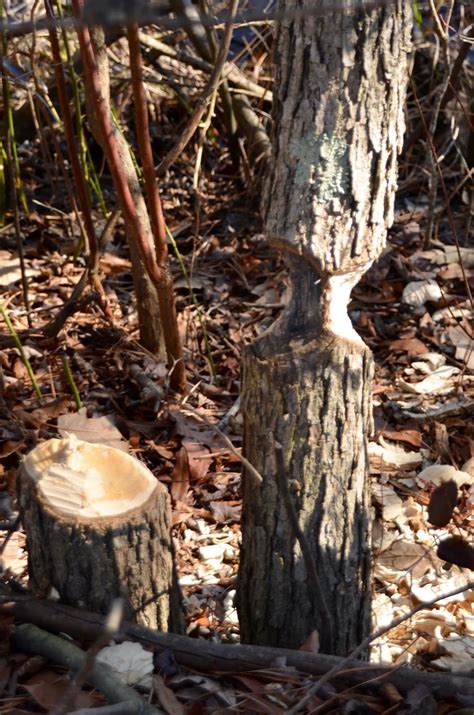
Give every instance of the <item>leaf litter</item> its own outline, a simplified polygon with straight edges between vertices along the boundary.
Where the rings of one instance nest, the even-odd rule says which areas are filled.
[[[136,342],[138,331],[127,249],[120,235],[106,245],[101,261],[102,279],[112,307],[114,326],[107,323],[90,297],[65,324],[58,339],[48,338],[42,328],[70,295],[83,270],[72,257],[78,234],[72,214],[61,219],[47,206],[29,222],[23,219],[27,270],[35,329],[22,342],[47,399],[36,398],[19,355],[5,333],[1,351],[2,397],[0,412],[1,489],[9,501],[2,519],[14,516],[15,482],[19,461],[37,442],[66,432],[127,449],[149,466],[159,480],[168,486],[173,502],[173,531],[189,636],[217,642],[239,642],[235,589],[240,539],[240,464],[210,429],[198,422],[169,394],[166,368]],[[420,238],[427,211],[414,205],[398,210],[388,251],[354,290],[351,313],[354,324],[374,352],[377,363],[374,396],[375,433],[370,449],[374,512],[373,541],[375,561],[373,609],[374,630],[422,603],[457,588],[470,581],[474,486],[473,310],[463,282],[474,266],[474,249],[438,244],[426,251]],[[190,194],[192,161],[185,155],[170,179],[163,183],[164,212],[170,212],[197,302],[190,300],[189,285],[173,264],[180,323],[192,389],[189,402],[210,424],[223,425],[237,450],[242,444],[241,419],[238,406],[240,350],[277,318],[286,300],[286,273],[280,256],[262,243],[257,207],[242,204],[240,180],[232,176],[217,144],[210,148],[199,204],[200,220],[196,222]],[[302,675],[283,668],[267,673],[204,676],[171,664],[156,666],[150,685],[165,712],[221,712],[228,708],[249,712],[284,713],[309,685]],[[474,666],[474,594],[468,591],[428,606],[372,645],[371,660],[396,665],[409,662],[419,669],[472,670]],[[65,688],[64,676],[40,663],[16,661],[14,652],[0,657],[0,682],[3,696],[13,697],[18,679],[23,689],[16,705],[36,703],[46,710]],[[18,291],[21,277],[15,247],[0,250],[0,266],[9,314],[19,334],[29,327]],[[1,565],[3,583],[25,585],[28,576],[23,532],[5,532]],[[85,407],[77,411],[60,362],[64,350]],[[417,713],[429,696],[421,686],[404,700]],[[198,327],[200,311],[204,311],[210,353]],[[89,692],[77,706],[90,707],[102,699]],[[302,650],[317,651],[317,632],[301,645]],[[396,700],[400,694],[387,692],[383,704]],[[149,663],[147,652],[137,655]],[[440,435],[444,435],[442,461]]]

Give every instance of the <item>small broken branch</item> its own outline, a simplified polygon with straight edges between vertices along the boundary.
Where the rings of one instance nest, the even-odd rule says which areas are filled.
[[[153,51],[153,55],[159,54],[173,59],[209,74],[213,71],[213,65],[205,60],[180,49],[179,48],[171,47],[165,43],[158,40],[153,36],[140,31],[139,36],[141,44]],[[225,61],[223,68],[222,73],[233,86],[271,103],[273,98],[272,91],[266,87],[263,87],[250,79],[235,65],[229,61]]]
[[[359,685],[375,678],[391,683],[402,693],[407,693],[417,685],[424,685],[436,697],[452,700],[456,693],[474,697],[474,680],[464,673],[431,673],[417,671],[405,666],[394,671],[392,665],[379,665],[322,654],[315,654],[297,650],[246,645],[225,645],[152,630],[126,623],[122,627],[121,638],[140,642],[159,651],[170,649],[179,663],[202,672],[243,672],[262,669],[275,668],[275,663],[280,663],[283,668],[293,667],[301,672],[323,677],[331,671],[330,677],[342,684]],[[0,612],[12,614],[19,620],[34,623],[43,628],[56,632],[65,632],[73,637],[94,640],[103,629],[105,617],[50,601],[36,599],[29,596],[17,595],[4,588],[0,591]],[[418,610],[428,607],[434,602],[419,604]],[[404,617],[405,621],[412,616],[413,611]],[[450,594],[441,594],[438,601]],[[474,582],[464,588],[474,587]]]
[[[49,34],[58,98],[61,111],[64,131],[73,177],[86,234],[89,252],[88,265],[88,273],[92,283],[98,294],[105,313],[110,318],[110,311],[104,289],[98,277],[100,252],[99,242],[97,238],[93,221],[83,168],[80,161],[74,134],[73,121],[69,104],[58,37],[55,28],[50,28]],[[45,0],[46,15],[51,19],[55,18],[50,0]]]
[[[58,664],[69,669],[78,670],[83,667],[86,656],[82,650],[68,641],[45,631],[30,623],[26,623],[15,627],[13,637],[16,648],[25,653],[41,655]],[[145,702],[137,692],[123,683],[106,663],[94,662],[87,675],[87,681],[101,692],[110,703],[122,703],[127,700],[134,703],[135,712],[145,715],[162,715],[162,711]]]
[[[231,5],[229,14],[229,18],[226,23],[224,33],[216,60],[215,66],[190,118],[180,137],[167,155],[160,164],[157,171],[158,176],[162,176],[176,160],[182,152],[192,137],[205,111],[209,99],[212,95],[219,82],[227,56],[232,36],[235,16],[239,5],[239,0],[231,0]]]
[[[69,685],[60,702],[55,708],[51,715],[67,715],[70,711],[82,687],[87,681],[89,675],[94,667],[98,653],[116,637],[122,620],[123,610],[123,604],[121,599],[114,600],[109,614],[105,622],[103,632],[99,634],[97,638],[85,653],[81,667],[77,669],[73,676]]]

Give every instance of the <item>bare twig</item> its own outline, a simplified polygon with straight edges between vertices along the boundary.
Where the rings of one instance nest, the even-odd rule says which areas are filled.
[[[188,413],[194,416],[199,421],[204,424],[217,434],[225,443],[229,449],[241,462],[248,472],[250,474],[260,483],[262,483],[263,479],[261,475],[251,463],[246,458],[242,456],[241,452],[235,448],[230,439],[214,424],[210,422],[205,418],[195,409],[188,405],[185,405],[180,408],[184,413]]]
[[[104,290],[98,276],[100,252],[99,243],[95,231],[83,168],[80,161],[75,140],[73,122],[68,99],[59,43],[55,29],[51,28],[49,34],[56,83],[64,130],[68,151],[68,157],[70,162],[79,204],[87,238],[89,253],[88,265],[90,279],[100,298],[105,314],[109,317],[110,311]],[[55,18],[50,0],[45,0],[45,7],[48,17]]]
[[[364,639],[350,654],[321,677],[308,691],[301,701],[287,712],[287,715],[295,715],[302,710],[305,704],[318,692],[322,685],[328,681],[345,667],[349,667],[349,662],[357,658],[360,654],[366,650],[371,643],[414,616],[418,612],[430,607],[442,600],[459,594],[463,592],[474,588],[474,580],[465,585],[429,600],[419,604],[407,613],[393,620],[386,626],[380,628],[373,634]],[[311,712],[319,712],[319,708]]]
[[[82,650],[67,640],[51,634],[30,623],[25,623],[15,627],[14,635],[15,646],[22,652],[43,656],[67,668],[83,671],[87,657]],[[94,662],[87,672],[87,681],[103,693],[110,703],[122,703],[126,701],[133,701],[136,712],[145,715],[163,715],[162,711],[147,703],[133,689],[126,685],[115,675],[110,667],[104,663]]]
[[[431,142],[433,142],[437,124],[444,96],[445,96],[449,86],[450,76],[449,37],[449,23],[444,29],[443,27],[433,0],[429,0],[432,14],[438,27],[439,39],[442,48],[443,60],[443,75],[438,92],[435,105],[432,111],[429,129],[429,135]],[[435,152],[429,152],[431,168],[428,216],[425,237],[423,245],[426,250],[429,247],[432,239],[432,235],[436,217],[436,205],[438,182],[438,166],[439,160]],[[452,14],[452,9],[454,4],[454,0],[449,0],[448,7],[448,16]]]
[[[464,283],[471,306],[474,306],[474,300],[471,288],[467,276],[465,265],[462,254],[461,249],[457,235],[457,230],[450,204],[448,200],[448,193],[439,161],[437,159],[437,152],[434,144],[433,137],[430,132],[419,101],[414,84],[413,79],[410,80],[415,101],[431,153],[434,159],[436,169],[445,202],[447,218],[452,234],[458,255]]]
[[[255,23],[259,22],[278,21],[286,19],[298,20],[307,17],[321,17],[335,13],[352,14],[361,10],[367,11],[390,4],[393,0],[364,0],[348,4],[346,0],[342,0],[338,3],[323,5],[315,4],[311,7],[272,10],[268,12],[254,11],[246,11],[239,14],[239,22]],[[134,16],[125,10],[120,13],[110,13],[110,17],[105,13],[98,24],[115,27],[122,24],[128,24],[133,20],[141,26],[156,24],[165,29],[173,30],[190,28],[198,24],[208,27],[220,26],[228,19],[225,15],[218,18],[214,16],[201,16],[199,20],[182,18],[177,19],[164,16],[159,12],[143,8]],[[76,29],[93,24],[93,17],[76,17],[58,18],[54,22],[44,17],[34,21],[11,22],[7,21],[0,22],[0,32],[5,31],[11,36],[19,36],[54,27],[58,27],[66,29]],[[97,2],[95,7],[100,7]],[[96,17],[95,23],[99,22]]]
[[[140,31],[139,37],[142,44],[149,49],[188,65],[195,69],[200,70],[209,74],[213,69],[213,65],[205,60],[201,58],[182,50],[178,49],[158,40],[153,36]],[[271,102],[273,98],[272,92],[269,88],[261,86],[247,77],[238,67],[231,62],[225,62],[222,72],[223,77],[226,77],[231,84],[237,88],[246,91],[255,96]]]
[[[137,213],[131,191],[123,176],[121,169],[121,162],[115,138],[115,134],[110,115],[107,110],[100,83],[91,38],[87,27],[78,27],[79,42],[84,66],[84,73],[93,92],[93,101],[96,112],[96,116],[104,143],[104,149],[120,200],[122,211],[129,221],[135,228],[137,243],[147,270],[154,283],[158,285],[162,278],[159,267],[144,235],[140,220]],[[82,8],[82,0],[73,0],[74,11],[79,15]]]
[[[135,714],[139,715],[139,709],[142,706],[137,706],[137,704],[130,700],[119,703],[92,708],[83,708],[71,712],[67,715],[135,715]]]
[[[86,652],[81,665],[74,675],[61,701],[53,710],[52,715],[66,715],[70,710],[74,702],[82,687],[87,680],[89,675],[93,669],[96,662],[96,657],[102,648],[109,644],[111,640],[115,638],[120,628],[123,614],[123,604],[120,598],[113,601],[110,611],[104,624],[103,632],[101,632],[95,641]]]
[[[338,683],[356,685],[370,682],[377,678],[390,682],[402,693],[406,693],[416,686],[423,685],[436,697],[452,701],[458,692],[464,696],[474,697],[474,679],[465,673],[435,673],[418,671],[406,666],[394,670],[393,665],[372,664],[340,657],[294,650],[248,645],[235,646],[194,639],[184,636],[152,630],[139,626],[125,623],[122,628],[122,636],[160,651],[171,649],[179,663],[202,672],[240,672],[272,669],[278,673],[277,661],[282,669],[295,668],[304,673],[320,677],[338,665],[336,677]],[[12,614],[24,622],[32,622],[55,632],[65,632],[76,638],[94,639],[102,631],[105,617],[51,601],[35,599],[29,595],[14,594],[4,587],[0,587],[0,612]],[[36,652],[36,645],[27,640],[26,645],[30,652]],[[29,630],[25,631],[23,638],[28,640]],[[427,607],[427,603],[419,605],[421,609]],[[119,702],[121,698],[117,697],[112,702]]]
[[[226,23],[224,33],[216,60],[215,66],[191,116],[181,135],[174,146],[160,164],[157,171],[158,176],[162,176],[180,155],[192,137],[203,115],[209,100],[218,84],[227,56],[231,40],[236,13],[238,8],[239,0],[230,0],[230,4],[229,19]]]

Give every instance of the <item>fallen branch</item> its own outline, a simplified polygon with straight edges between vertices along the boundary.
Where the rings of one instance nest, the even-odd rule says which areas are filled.
[[[366,650],[371,643],[377,640],[390,631],[408,620],[417,613],[436,604],[442,600],[459,594],[467,590],[474,588],[474,582],[471,581],[464,585],[444,594],[439,595],[429,601],[422,602],[408,612],[394,619],[387,625],[380,628],[374,633],[365,638],[349,655],[347,658],[342,658],[339,663],[334,665],[318,682],[314,683],[298,704],[293,707],[288,711],[288,715],[295,715],[302,710],[305,704],[318,692],[322,685],[332,679],[345,667],[349,667],[350,660],[357,657]]]
[[[178,140],[159,165],[157,171],[159,177],[165,173],[180,155],[192,137],[201,120],[207,106],[208,101],[214,92],[219,83],[229,48],[232,37],[235,16],[238,8],[238,0],[231,0],[229,15],[229,19],[226,24],[224,33],[213,70],[207,82],[192,114],[187,124]]]
[[[137,712],[133,701],[126,701],[110,705],[91,708],[83,708],[70,712],[69,715],[132,715]]]
[[[301,672],[317,676],[324,676],[335,667],[339,671],[330,679],[342,685],[361,685],[376,677],[380,683],[390,682],[402,693],[406,693],[418,685],[425,685],[436,698],[453,700],[457,693],[474,697],[474,680],[464,673],[431,673],[416,671],[404,666],[394,671],[393,666],[371,664],[353,659],[349,660],[340,657],[294,650],[248,645],[224,645],[149,629],[126,623],[122,625],[121,638],[139,642],[160,652],[167,649],[171,650],[179,663],[202,672],[240,672],[293,667]],[[11,614],[23,621],[27,621],[54,632],[65,632],[73,637],[94,640],[103,628],[105,617],[49,601],[44,601],[27,596],[19,596],[4,589],[0,599],[0,612]],[[421,603],[419,610],[427,605]]]
[[[82,669],[87,655],[71,642],[47,632],[34,625],[28,623],[17,626],[14,631],[14,644],[21,652],[37,655],[41,655],[66,668],[76,670]],[[163,711],[150,705],[143,700],[140,695],[121,681],[106,663],[94,662],[87,674],[87,681],[101,692],[110,703],[122,703],[126,701],[133,703],[133,708],[128,711],[129,715],[163,715]],[[97,637],[103,632],[103,626],[99,626]]]
[[[96,663],[96,657],[101,650],[111,642],[117,635],[122,620],[123,608],[123,602],[119,599],[114,600],[109,614],[107,617],[103,630],[85,653],[80,667],[72,675],[69,685],[64,694],[60,703],[56,705],[51,715],[66,715],[70,712],[72,707],[84,684],[89,680],[89,676],[92,672]],[[137,708],[135,706],[132,711],[135,712]]]

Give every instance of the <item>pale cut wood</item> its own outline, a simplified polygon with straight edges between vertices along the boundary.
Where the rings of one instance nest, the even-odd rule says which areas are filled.
[[[101,613],[107,613],[114,598],[123,597],[126,617],[149,627],[179,631],[181,627],[179,591],[174,570],[170,529],[170,501],[167,491],[140,462],[126,453],[112,447],[84,442],[73,437],[60,440],[55,439],[42,443],[27,456],[20,471],[20,510],[27,538],[30,587],[35,594],[45,595],[54,587],[63,602]]]

